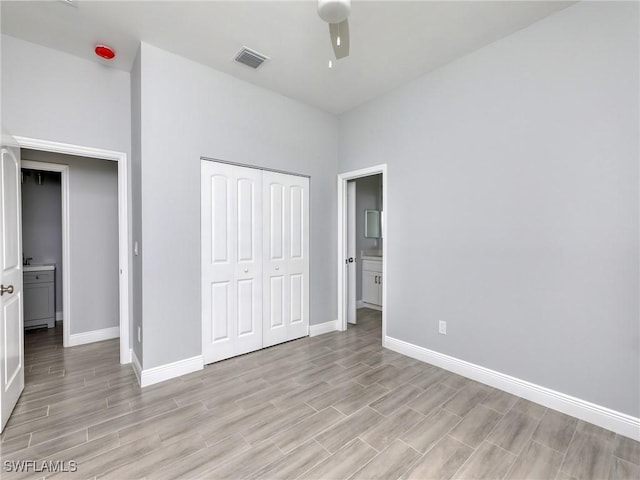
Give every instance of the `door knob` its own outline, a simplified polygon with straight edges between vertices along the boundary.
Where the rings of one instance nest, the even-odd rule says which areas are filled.
[[[5,293],[12,294],[14,291],[14,286],[12,285],[10,285],[6,287],[4,285],[0,285],[0,296],[1,296]]]
[[[249,270],[247,269],[249,268],[245,268],[244,271],[246,273],[248,273]]]
[[[277,266],[276,265],[275,270],[279,270],[279,267]]]

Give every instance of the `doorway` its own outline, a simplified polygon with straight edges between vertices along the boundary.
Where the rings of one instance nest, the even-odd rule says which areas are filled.
[[[343,331],[347,330],[349,323],[357,324],[358,319],[371,320],[381,314],[383,347],[386,334],[386,272],[388,244],[387,224],[385,220],[388,216],[387,206],[388,202],[386,165],[375,166],[338,175],[338,328]],[[376,184],[379,192],[379,204],[374,197],[370,205],[366,201],[357,208],[357,183],[360,179],[361,185]],[[367,227],[370,227],[369,238],[365,237]],[[359,233],[363,236],[362,241],[358,241]]]
[[[73,334],[74,320],[71,307],[71,292],[72,286],[69,275],[72,255],[70,235],[69,194],[69,169],[67,165],[39,160],[33,164],[22,162],[22,167],[35,165],[40,171],[59,171],[61,178],[62,248],[62,288],[63,342],[65,347],[89,343],[119,336],[119,355],[121,364],[131,363],[129,310],[129,289],[128,192],[128,176],[127,157],[124,153],[28,138],[24,137],[15,137],[17,144],[23,151],[26,149],[47,155],[56,154],[68,155],[101,161],[115,162],[117,174],[117,213],[117,231],[114,235],[114,239],[117,243],[117,252],[114,260],[116,264],[114,273],[117,279],[116,300],[117,307],[115,312],[119,326],[82,333]],[[100,252],[94,251],[92,254],[97,256]]]

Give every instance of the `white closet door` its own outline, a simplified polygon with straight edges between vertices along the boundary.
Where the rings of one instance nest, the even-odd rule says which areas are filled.
[[[263,346],[266,347],[308,335],[309,317],[309,178],[263,171],[263,230],[264,234],[263,269]]]
[[[203,354],[206,364],[259,349],[263,346],[262,325],[262,172],[258,170],[213,162],[201,161],[201,226]]]

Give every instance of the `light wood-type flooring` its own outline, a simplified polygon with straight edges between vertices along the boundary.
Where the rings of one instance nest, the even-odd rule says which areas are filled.
[[[26,387],[2,437],[2,478],[96,478],[335,479],[445,479],[449,478],[528,479],[640,479],[640,444],[619,435],[514,396],[382,348],[380,313],[362,308],[357,325],[345,332],[305,338],[208,366],[204,370],[140,390],[130,366],[118,365],[118,340],[62,349],[60,328],[26,333]],[[7,473],[7,462],[23,460],[50,461],[78,463],[76,473]]]

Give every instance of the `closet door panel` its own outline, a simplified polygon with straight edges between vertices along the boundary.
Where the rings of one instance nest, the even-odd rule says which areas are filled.
[[[264,194],[263,213],[264,236],[263,287],[264,310],[265,314],[263,322],[263,345],[266,347],[287,341],[289,320],[287,307],[289,294],[288,289],[289,280],[287,274],[287,253],[289,249],[289,240],[287,235],[288,213],[288,186],[285,181],[284,175],[265,171],[263,175],[263,190]]]
[[[263,329],[264,346],[268,346],[308,335],[308,212],[308,179],[291,175],[271,172],[263,172],[263,191],[270,193],[264,195],[264,250],[265,254],[264,267],[264,291],[265,319]]]
[[[289,285],[289,317],[288,340],[299,338],[308,334],[309,322],[309,207],[309,179],[304,177],[288,176],[289,188],[289,212],[288,235],[289,239],[288,263]]]
[[[257,170],[212,162],[202,161],[201,170],[201,214],[203,353],[205,364],[262,348],[262,237],[261,233],[262,213],[262,173]]]

